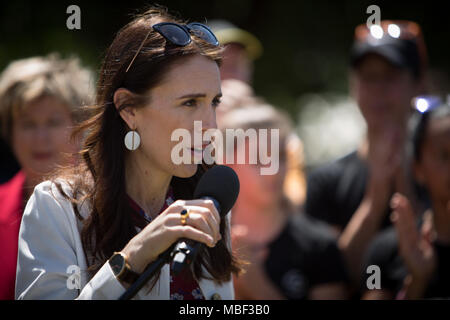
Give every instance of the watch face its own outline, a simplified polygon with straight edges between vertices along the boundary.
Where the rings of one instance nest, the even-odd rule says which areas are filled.
[[[114,254],[109,261],[110,263],[111,268],[113,272],[116,276],[120,274],[125,264],[125,262],[123,256],[119,254]]]

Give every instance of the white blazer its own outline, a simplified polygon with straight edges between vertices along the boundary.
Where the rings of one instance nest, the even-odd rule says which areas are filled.
[[[82,224],[75,215],[71,203],[60,194],[53,183],[48,180],[36,186],[26,206],[22,219],[19,235],[15,295],[16,299],[118,299],[125,289],[115,277],[107,261],[91,279],[87,272],[87,264],[80,236]],[[150,292],[148,285],[144,286],[133,299],[170,299],[170,267],[166,264],[161,271],[160,277]],[[222,299],[229,300],[234,299],[234,290],[232,280],[219,285],[211,280],[201,279],[199,285],[205,299]],[[80,210],[81,216],[86,217],[88,213],[87,206],[83,206]],[[67,183],[62,182],[63,188],[66,193],[70,194],[70,189]],[[205,274],[209,275],[205,269]]]

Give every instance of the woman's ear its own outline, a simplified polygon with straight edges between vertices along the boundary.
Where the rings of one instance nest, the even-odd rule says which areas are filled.
[[[128,126],[132,130],[136,129],[135,109],[130,103],[133,99],[133,93],[124,88],[120,88],[115,91],[113,98],[113,101],[116,108],[118,110],[121,117],[125,122]]]

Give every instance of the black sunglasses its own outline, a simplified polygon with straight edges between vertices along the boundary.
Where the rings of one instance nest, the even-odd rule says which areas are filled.
[[[167,40],[176,45],[181,46],[186,46],[192,42],[191,34],[192,34],[205,41],[213,45],[218,46],[219,42],[214,34],[209,27],[203,24],[195,22],[184,25],[179,24],[171,22],[164,22],[153,25],[147,34],[129,65],[126,70],[127,73],[129,69],[142,48],[152,29],[153,29],[159,33]]]

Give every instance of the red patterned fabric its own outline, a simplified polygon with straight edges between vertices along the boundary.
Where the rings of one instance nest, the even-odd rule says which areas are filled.
[[[194,278],[190,269],[186,269],[176,276],[171,273],[170,276],[170,300],[204,300],[204,297],[198,284]],[[151,218],[145,212],[130,196],[129,201],[130,205],[133,210],[133,220],[136,226],[142,229],[149,223],[151,222]],[[166,210],[169,205],[174,202],[172,189],[170,187],[163,206],[158,214]]]

